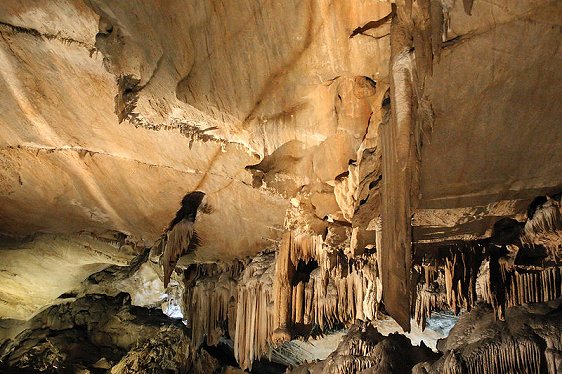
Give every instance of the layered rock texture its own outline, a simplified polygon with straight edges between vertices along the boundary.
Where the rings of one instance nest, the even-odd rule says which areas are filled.
[[[3,0],[0,11],[0,370],[23,371],[114,373],[209,372],[384,373],[392,372],[447,373],[559,372],[562,368],[560,305],[562,294],[562,105],[561,2],[544,0],[481,1],[477,0],[217,1]]]

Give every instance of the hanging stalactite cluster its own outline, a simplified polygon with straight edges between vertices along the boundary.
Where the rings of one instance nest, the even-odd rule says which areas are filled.
[[[548,302],[556,299],[562,296],[562,267],[554,265],[543,267],[517,265],[510,267],[499,265],[500,275],[494,285],[489,277],[480,279],[481,298],[488,303],[492,305],[499,319],[503,320],[505,315],[505,308],[530,303]],[[501,289],[501,293],[496,291]]]
[[[184,314],[187,324],[192,328],[192,341],[197,347],[204,342],[208,345],[217,345],[221,336],[234,336],[235,314],[238,279],[244,268],[244,263],[238,261],[228,264],[193,264],[184,271]]]
[[[228,336],[234,340],[234,355],[242,368],[250,370],[254,361],[271,353],[271,347],[288,340],[297,335],[309,335],[313,329],[327,331],[340,326],[347,326],[358,320],[372,321],[376,317],[381,299],[381,287],[375,255],[365,254],[349,260],[341,250],[331,250],[321,236],[298,234],[287,232],[278,252],[262,253],[245,266],[241,261],[226,265],[206,264],[192,265],[184,273],[184,314],[192,331],[193,343],[200,344],[217,345],[221,336]],[[279,330],[281,326],[285,328],[280,335]]]
[[[412,279],[415,285],[411,314],[423,329],[427,320],[431,315],[432,310],[450,310],[457,314],[462,310],[470,311],[480,300],[489,303],[494,309],[496,317],[500,320],[505,320],[506,308],[527,303],[548,302],[561,296],[562,268],[550,251],[542,252],[537,248],[542,245],[530,246],[524,241],[519,239],[518,223],[513,220],[517,235],[512,236],[504,227],[503,231],[495,227],[497,232],[489,239],[467,242],[460,242],[438,247],[421,247],[416,250],[415,263]],[[540,227],[540,231],[532,231],[544,236],[558,224],[552,217],[558,217],[551,206],[555,206],[558,213],[558,206],[553,203],[545,208],[539,206],[532,219],[543,222],[526,223],[525,227]],[[547,220],[545,216],[551,217]]]
[[[264,253],[254,258],[242,273],[237,290],[238,295],[236,306],[236,328],[234,336],[234,356],[242,369],[251,369],[253,361],[271,353],[271,347],[270,338],[273,332],[273,274],[275,259],[274,253]]]
[[[221,336],[233,338],[235,358],[243,369],[251,369],[253,362],[271,354],[273,348],[296,337],[348,326],[359,320],[368,322],[376,319],[382,297],[382,288],[376,253],[368,250],[362,254],[350,257],[343,249],[330,246],[323,236],[286,231],[277,251],[265,252],[257,256],[249,263],[236,262],[229,265],[194,265],[184,272],[186,314],[190,320],[194,344],[217,345]],[[521,304],[554,300],[562,295],[562,268],[554,261],[535,266],[523,266],[516,263],[517,256],[523,252],[514,244],[500,245],[487,239],[473,242],[461,242],[420,250],[413,273],[413,282],[416,286],[410,313],[423,329],[433,310],[450,310],[457,314],[462,310],[470,311],[481,300],[493,305],[496,318],[505,319],[506,308]],[[492,345],[471,362],[466,356],[461,367],[510,368],[504,349],[509,345],[507,341],[496,347]],[[344,360],[338,367],[343,371],[373,366],[370,358]],[[533,346],[523,344],[515,356],[522,357],[533,354]],[[447,359],[452,360],[448,368],[454,373],[459,367],[453,352]]]
[[[451,259],[445,257],[445,277],[446,297],[447,303],[457,315],[462,307],[469,310],[474,306],[477,300],[476,289],[476,283],[478,272],[482,259],[482,247],[477,244],[473,246],[464,245],[459,248],[459,252],[452,254]]]
[[[248,263],[237,261],[227,264],[192,264],[184,273],[184,313],[188,325],[192,330],[192,338],[195,348],[204,343],[210,346],[217,345],[221,337],[231,338],[234,342],[234,355],[242,368],[251,369],[253,361],[270,353],[270,337],[273,330],[273,296],[272,289],[275,252],[263,252]]]
[[[325,269],[319,268],[313,271],[310,276],[310,281],[306,283],[301,282],[293,291],[295,302],[295,323],[300,323],[318,325],[322,331],[331,329],[340,324],[346,325],[356,320],[373,320],[376,316],[380,299],[380,288],[375,268],[372,266],[374,261],[365,260],[364,262],[357,261],[347,264],[347,274],[343,276],[331,276],[330,272]],[[304,318],[298,318],[301,311],[300,305],[304,306]],[[304,295],[299,289],[304,289]]]
[[[463,309],[470,310],[476,303],[478,299],[476,288],[479,269],[483,259],[485,249],[481,242],[462,242],[445,247],[434,254],[433,258],[418,260],[422,264],[414,266],[414,277],[416,287],[411,314],[423,330],[432,311],[438,309],[442,310],[448,309],[457,314]]]
[[[439,276],[439,270],[435,263],[426,263],[424,264],[415,266],[414,271],[419,274],[423,273],[423,279],[418,282],[416,286],[415,297],[412,313],[413,317],[418,325],[424,330],[426,326],[427,319],[431,316],[432,311],[438,309],[443,309],[446,307],[444,295],[442,291],[443,287],[443,276]]]
[[[349,260],[341,251],[329,249],[320,235],[296,234],[288,231],[283,240],[278,259],[275,278],[276,300],[276,333],[273,338],[276,343],[288,340],[291,336],[291,328],[318,326],[323,332],[339,325],[347,325],[357,320],[371,320],[376,317],[382,292],[375,255],[365,254]],[[318,264],[312,271],[306,264]]]
[[[545,197],[545,202],[532,212],[525,224],[521,239],[521,243],[531,246],[542,245],[549,251],[553,260],[557,260],[562,259],[562,209],[560,197],[556,198]]]

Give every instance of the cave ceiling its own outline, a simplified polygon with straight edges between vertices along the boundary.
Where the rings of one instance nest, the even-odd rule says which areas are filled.
[[[201,260],[253,255],[279,236],[289,198],[307,184],[325,199],[336,177],[345,171],[367,131],[376,82],[383,86],[388,73],[388,39],[383,37],[373,43],[368,36],[349,39],[350,31],[357,25],[389,15],[389,4],[329,4],[321,2],[232,2],[218,6],[171,0],[164,5],[150,1],[128,6],[113,2],[54,2],[30,3],[12,1],[2,2],[2,121],[2,232],[24,236],[38,232],[120,231],[150,245],[158,238],[186,193],[198,189],[209,195],[215,210],[200,222]],[[265,158],[271,160],[267,168],[269,183],[261,183],[251,170]],[[295,11],[303,16],[288,20],[274,15]]]

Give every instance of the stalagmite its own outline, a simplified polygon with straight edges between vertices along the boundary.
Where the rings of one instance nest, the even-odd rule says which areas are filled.
[[[559,359],[562,351],[561,329],[562,321],[558,302],[553,305],[544,304],[538,308],[520,307],[508,308],[505,322],[496,320],[494,311],[488,307],[479,306],[471,312],[461,316],[456,326],[452,329],[448,338],[438,344],[439,349],[444,352],[444,356],[425,370],[429,374],[445,373],[450,374],[463,373],[476,374],[499,373],[548,373],[555,374],[562,370],[562,363]]]
[[[425,360],[431,360],[435,355],[426,347],[415,347],[402,335],[395,334],[385,337],[371,326],[365,323],[359,323],[351,326],[346,336],[342,339],[337,348],[326,360],[316,363],[304,365],[292,372],[299,373],[311,373],[334,374],[348,373],[352,374],[365,371],[365,373],[407,373],[418,362]]]

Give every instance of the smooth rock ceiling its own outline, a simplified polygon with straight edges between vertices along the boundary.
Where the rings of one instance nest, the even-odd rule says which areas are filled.
[[[505,319],[505,308],[531,301],[547,302],[560,297],[562,154],[562,2],[555,0],[462,1],[298,0],[146,0],[124,1],[98,0],[0,1],[0,319],[30,320],[54,304],[83,300],[89,306],[106,302],[87,295],[104,293],[111,304],[128,292],[131,305],[159,308],[193,322],[194,336],[228,333],[185,312],[211,313],[189,298],[213,293],[212,303],[226,316],[234,305],[250,309],[252,297],[263,302],[263,326],[237,331],[250,322],[239,308],[228,324],[241,369],[249,368],[267,346],[302,334],[290,327],[313,315],[329,326],[349,327],[359,319],[376,319],[380,308],[408,330],[412,318],[424,325],[432,310],[464,311],[482,300],[492,305],[496,317]],[[196,190],[206,193],[206,211],[198,214],[194,224],[200,246],[182,254],[168,290],[163,287],[162,258],[168,226],[186,194]],[[526,271],[538,272],[546,290],[519,297],[508,290],[527,290],[519,275]],[[419,355],[408,364],[439,371],[448,364],[421,365],[432,355],[395,339],[390,342]],[[277,354],[282,363],[298,364],[299,353],[316,350],[296,343]],[[328,362],[314,368],[364,368],[370,357],[357,366],[336,363],[338,356],[319,349]],[[313,280],[322,278],[338,290],[318,296]],[[207,353],[191,358],[196,366],[215,360]],[[354,326],[339,350],[362,334]],[[189,342],[186,333],[171,327],[162,336],[176,335]],[[324,298],[339,298],[340,304],[330,311]],[[383,346],[377,331],[368,338]],[[349,311],[342,312],[341,302],[348,297]],[[502,268],[501,286],[493,285]],[[560,365],[548,359],[549,370]]]
[[[25,236],[36,232],[121,231],[149,245],[159,236],[187,192],[201,189],[213,199],[214,213],[202,220],[199,229],[204,244],[200,256],[206,260],[255,254],[277,237],[282,225],[288,198],[307,184],[323,193],[344,170],[367,132],[369,120],[388,75],[389,41],[387,36],[389,24],[378,31],[382,39],[360,36],[349,40],[349,34],[357,26],[388,15],[390,4],[371,2],[273,2],[235,1],[223,3],[183,1],[121,3],[117,2],[46,1],[36,2],[3,1],[0,7],[2,86],[2,110],[0,199],[2,232]],[[269,184],[255,182],[250,168],[282,148],[287,154],[267,166],[277,174]],[[381,90],[373,91],[365,76],[380,82]]]

